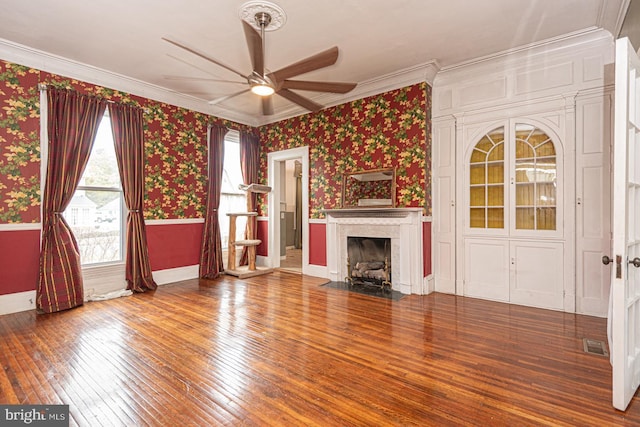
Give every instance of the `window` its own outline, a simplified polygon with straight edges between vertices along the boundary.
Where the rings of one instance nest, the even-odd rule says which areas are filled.
[[[475,146],[471,154],[469,165],[469,181],[470,227],[477,229],[505,229],[506,212],[512,213],[511,221],[515,230],[556,230],[557,168],[556,148],[550,137],[539,128],[518,122],[510,133],[509,143],[505,143],[505,127],[499,127],[484,135]],[[507,192],[505,186],[505,171],[514,177],[515,191],[511,193]]]
[[[105,263],[113,263],[122,262],[124,250],[123,245],[124,238],[123,233],[123,196],[117,164],[110,120],[106,112],[99,127],[88,163],[74,195],[64,214],[65,218],[72,230],[78,243],[81,262],[83,266]]]
[[[229,234],[229,218],[226,213],[237,212],[247,212],[247,201],[245,192],[239,190],[239,185],[243,183],[241,167],[239,136],[237,131],[229,131],[225,137],[225,155],[223,169],[223,178],[222,182],[220,203],[218,211],[222,243],[222,248],[227,250],[227,245]],[[243,240],[246,226],[246,217],[237,217],[236,226],[236,240]]]

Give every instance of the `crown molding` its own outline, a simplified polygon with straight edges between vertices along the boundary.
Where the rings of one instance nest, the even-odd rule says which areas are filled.
[[[248,126],[257,127],[309,113],[295,104],[271,116],[254,116],[228,109],[221,105],[211,105],[206,101],[170,90],[120,74],[29,47],[0,38],[0,59],[26,66],[46,72],[78,80],[191,110]],[[347,94],[323,94],[313,99],[327,108],[422,82],[432,83],[440,67],[436,61],[431,61],[362,82],[353,90]]]
[[[164,88],[123,75],[46,52],[0,38],[0,59],[54,74],[139,96],[156,101],[165,103],[247,125],[254,126],[258,124],[257,120],[219,106],[213,106],[200,99],[168,90]]]
[[[547,57],[554,53],[567,51],[567,49],[578,48],[591,45],[596,42],[607,43],[611,43],[612,37],[611,33],[598,27],[592,27],[552,38],[538,42],[520,46],[485,56],[475,58],[471,60],[458,63],[442,67],[436,79],[438,84],[443,75],[452,74],[459,70],[465,70],[473,67],[490,66],[496,66],[495,64],[500,63],[500,67],[506,64],[514,64],[529,60],[535,56],[541,55]]]
[[[359,83],[356,88],[346,94],[335,94],[325,93],[313,98],[314,101],[322,104],[324,108],[328,108],[401,88],[424,82],[432,85],[436,75],[440,71],[440,66],[436,60],[432,60],[427,62],[378,77]],[[260,126],[273,123],[309,113],[293,103],[290,108],[282,109],[277,113],[271,116],[265,117],[259,124]]]

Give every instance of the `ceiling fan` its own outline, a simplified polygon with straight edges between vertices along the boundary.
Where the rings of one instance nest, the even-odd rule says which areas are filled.
[[[357,83],[309,81],[299,80],[290,80],[290,78],[335,64],[339,53],[337,47],[333,47],[273,72],[268,72],[265,66],[265,29],[271,21],[271,14],[264,12],[255,13],[255,21],[260,30],[260,34],[245,19],[242,22],[253,69],[251,73],[246,75],[198,50],[187,46],[179,42],[163,37],[162,39],[176,46],[230,71],[242,77],[248,84],[249,88],[218,99],[210,103],[217,103],[250,91],[261,96],[263,115],[270,115],[274,114],[273,103],[271,95],[276,94],[310,111],[315,112],[322,110],[323,106],[291,90],[301,90],[318,92],[347,93],[356,87]]]

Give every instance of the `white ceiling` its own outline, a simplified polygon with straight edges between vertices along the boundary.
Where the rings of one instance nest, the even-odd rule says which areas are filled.
[[[248,93],[212,105],[208,102],[245,89],[247,84],[237,84],[168,79],[164,76],[215,78],[242,81],[237,75],[163,41],[162,37],[172,38],[198,49],[240,71],[249,75],[251,66],[239,13],[246,0],[89,0],[2,0],[0,19],[0,58],[53,72],[68,71],[65,75],[160,100],[254,126],[305,113],[303,109],[278,96],[274,98],[275,115],[262,117],[258,96]],[[630,0],[273,0],[286,12],[286,23],[278,30],[266,33],[265,66],[273,71],[335,45],[340,48],[340,57],[335,65],[303,75],[299,79],[356,82],[359,87],[345,95],[299,92],[326,107],[425,80],[431,82],[438,70],[515,48],[601,27],[617,36]]]

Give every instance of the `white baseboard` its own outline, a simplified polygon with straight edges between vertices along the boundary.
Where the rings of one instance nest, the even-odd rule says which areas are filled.
[[[36,295],[36,290],[21,292],[4,295],[0,295],[0,315],[15,313],[35,309]]]
[[[186,280],[193,279],[197,279],[199,276],[199,265],[190,265],[192,266],[187,266],[169,269],[154,271],[152,272],[155,282],[159,285],[164,285],[170,283]]]
[[[303,274],[316,277],[326,278],[330,277],[328,275],[327,268],[326,266],[322,266],[309,264],[310,265],[304,266],[303,267]]]
[[[83,276],[85,300],[97,295],[101,295],[126,288],[126,283],[123,268],[116,267],[109,269],[102,268],[99,273],[97,269],[93,270],[83,270]],[[0,295],[0,315],[15,313],[35,309],[36,291],[32,290],[4,295]],[[157,284],[160,285],[191,279],[198,278],[199,270],[199,265],[194,265],[164,270],[153,271],[153,277]]]
[[[432,293],[435,289],[434,278],[433,274],[431,274],[426,277],[423,278],[423,290],[422,294],[425,295]]]

